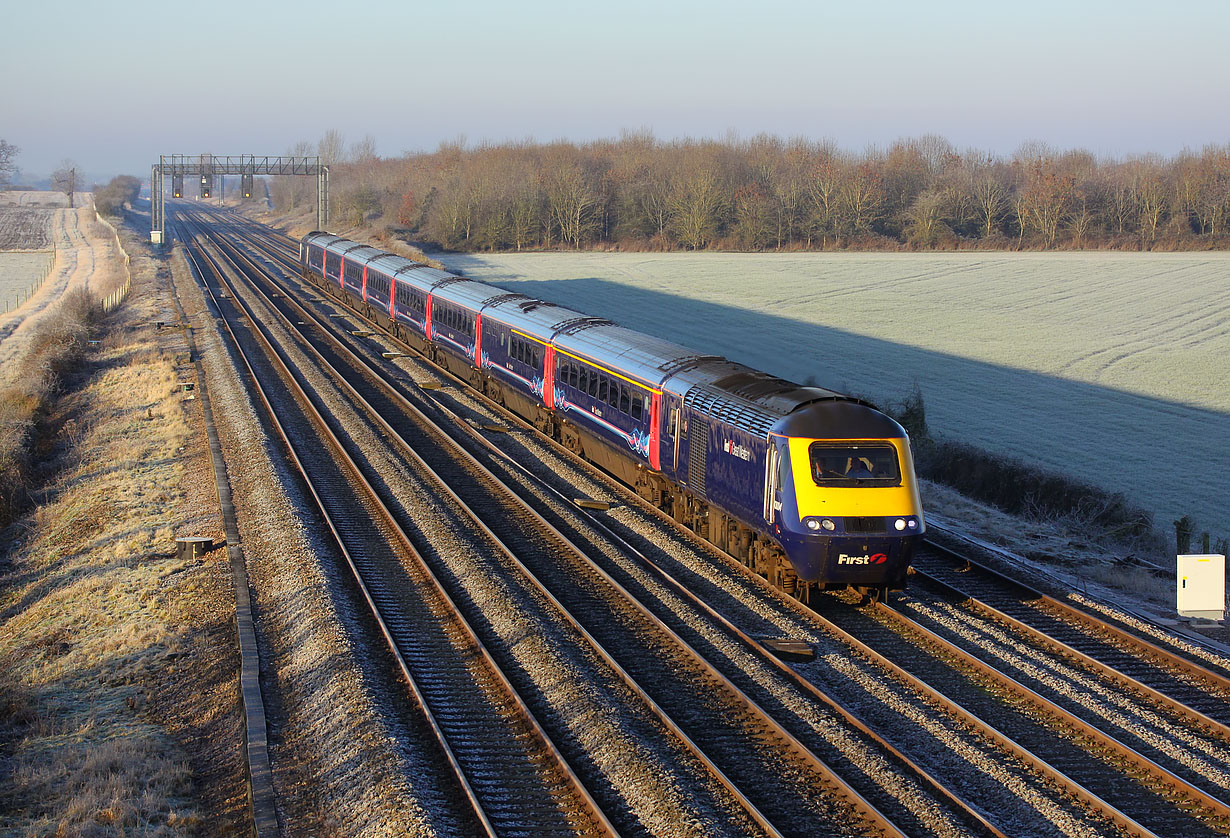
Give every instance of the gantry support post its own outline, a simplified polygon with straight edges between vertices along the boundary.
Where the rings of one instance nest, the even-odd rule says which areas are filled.
[[[324,230],[329,220],[329,171],[327,166],[321,165],[317,169],[318,180],[317,221],[316,230]]]
[[[150,194],[151,208],[151,244],[161,245],[166,239],[165,232],[164,167],[160,156],[160,162],[151,168]]]

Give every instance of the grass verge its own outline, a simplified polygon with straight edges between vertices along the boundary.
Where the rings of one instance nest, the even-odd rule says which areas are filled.
[[[52,315],[43,318],[0,402],[3,412],[3,512],[7,526],[0,527],[0,754],[0,835],[167,836],[234,833],[244,824],[242,783],[219,792],[201,764],[216,763],[224,775],[243,778],[239,757],[242,735],[235,681],[233,603],[226,564],[213,558],[178,560],[173,535],[218,533],[212,486],[190,467],[202,445],[193,431],[193,402],[182,402],[176,360],[182,336],[157,331],[152,324],[164,305],[154,263],[145,257],[130,302],[104,321],[87,293],[69,295]]]

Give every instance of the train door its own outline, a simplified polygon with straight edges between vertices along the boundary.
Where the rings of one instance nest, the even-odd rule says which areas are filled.
[[[661,396],[660,392],[653,392],[650,402],[650,432],[649,465],[656,471],[662,471],[661,447]]]
[[[544,345],[543,395],[543,401],[546,408],[551,409],[555,408],[554,388],[555,366],[555,347],[551,345]]]
[[[776,442],[771,436],[766,459],[763,502],[763,512],[766,522],[772,526],[776,517],[776,502],[780,496],[779,461],[779,455]]]
[[[780,532],[776,522],[782,510],[782,493],[783,489],[782,470],[789,463],[785,455],[787,442],[785,438],[770,435],[765,468],[764,493],[764,519],[773,531]]]
[[[661,402],[661,440],[660,447],[663,457],[662,470],[674,479],[678,480],[682,434],[683,413],[681,400],[672,393],[663,392]]]
[[[366,304],[367,300],[367,265],[364,265],[362,270],[361,281],[361,298]]]
[[[481,313],[476,313],[475,315],[473,360],[475,367],[480,369],[483,367],[482,354],[483,319]]]

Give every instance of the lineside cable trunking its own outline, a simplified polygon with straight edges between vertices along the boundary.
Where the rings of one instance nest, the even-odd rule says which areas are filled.
[[[1201,555],[1178,555],[1176,575],[1177,593],[1177,611],[1180,616],[1218,621],[1223,621],[1225,610],[1225,556],[1217,554]]]

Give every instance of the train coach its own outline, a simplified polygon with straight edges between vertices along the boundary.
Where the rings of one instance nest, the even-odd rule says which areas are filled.
[[[789,592],[804,597],[812,587],[851,586],[874,600],[904,586],[914,549],[925,528],[907,434],[895,421],[861,400],[822,388],[801,386],[718,356],[700,354],[674,343],[626,329],[610,321],[459,276],[321,231],[304,237],[299,253],[303,275],[346,301],[367,318],[635,489],[638,494]]]

